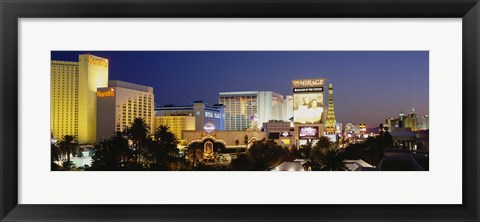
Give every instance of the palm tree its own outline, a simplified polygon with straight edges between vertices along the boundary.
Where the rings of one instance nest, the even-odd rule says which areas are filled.
[[[149,133],[150,128],[149,127],[142,118],[135,118],[133,122],[127,131],[127,135],[133,142],[135,146],[139,146],[141,143],[145,142]]]
[[[57,161],[59,160],[59,156],[61,155],[59,148],[54,144],[56,143],[51,143],[51,159],[53,163],[53,161]]]
[[[155,129],[154,136],[154,140],[147,143],[147,147],[149,158],[152,163],[152,166],[157,169],[161,169],[165,170],[168,169],[172,162],[178,161],[179,151],[177,147],[179,142],[174,133],[172,133],[167,125],[162,125]]]
[[[133,142],[133,148],[134,154],[136,157],[138,163],[141,159],[139,154],[148,155],[144,152],[146,152],[146,145],[150,128],[149,127],[142,118],[135,118],[130,127],[126,129],[126,133],[128,138]]]
[[[59,147],[62,153],[67,155],[67,163],[70,162],[70,157],[71,153],[75,151],[78,147],[78,143],[75,139],[75,136],[71,135],[65,135],[59,143]]]
[[[51,143],[51,169],[52,171],[61,169],[60,168],[60,166],[55,163],[55,161],[59,161],[61,159],[59,158],[61,154],[59,148],[54,144],[56,143]]]
[[[345,156],[341,153],[340,152],[335,150],[336,149],[329,149],[323,156],[322,161],[322,165],[320,169],[322,171],[347,171],[347,167],[346,167],[344,162],[343,161],[345,160]]]
[[[129,161],[131,157],[131,153],[129,149],[128,140],[124,138],[121,132],[116,132],[114,136],[109,139],[110,142],[115,149],[113,153],[110,154],[117,156],[118,159],[119,157],[120,162],[124,163]]]
[[[154,139],[161,144],[167,144],[176,146],[179,142],[174,133],[171,132],[169,126],[165,125],[161,125],[155,130],[154,135]]]
[[[302,156],[307,160],[303,165],[304,169],[308,171],[315,171],[320,170],[322,166],[321,161],[324,155],[322,151],[323,149],[318,146],[318,142],[313,148],[311,143],[307,143],[307,145],[304,145],[302,149]]]
[[[319,138],[317,144],[316,144],[319,149],[330,149],[330,147],[332,143],[330,140],[331,139],[325,136],[323,136]]]
[[[132,157],[128,143],[127,139],[123,136],[121,132],[116,132],[115,135],[108,139],[103,139],[99,141],[95,144],[94,151],[92,157],[92,164],[90,170],[107,170],[111,171],[116,170],[129,170],[136,169],[136,162],[132,162]]]
[[[203,151],[204,150],[200,149],[202,144],[200,143],[194,143],[190,145],[189,145],[186,151],[188,152],[186,154],[191,164],[191,168],[194,169],[197,165],[197,157],[201,157],[203,155]]]
[[[248,151],[248,147],[249,141],[248,135],[244,135],[245,153],[246,152]],[[237,147],[236,152],[237,157],[241,156],[240,155],[240,148]]]
[[[248,138],[249,140],[248,135],[245,135],[244,138],[244,143],[247,149],[248,147],[248,142],[249,144]]]
[[[261,171],[269,170],[285,161],[288,157],[288,152],[281,146],[276,143],[272,140],[262,139],[264,140],[254,142],[248,150],[247,153],[248,157],[252,160],[254,170]]]

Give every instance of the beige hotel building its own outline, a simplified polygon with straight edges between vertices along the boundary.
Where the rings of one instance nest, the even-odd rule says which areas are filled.
[[[97,96],[97,140],[110,138],[117,131],[122,131],[131,126],[131,124],[135,118],[142,118],[153,133],[154,128],[154,96],[152,87],[116,80],[108,81],[108,87],[102,87],[97,89],[96,98]]]
[[[154,123],[155,128],[157,128],[162,125],[164,125],[168,126],[170,131],[175,134],[176,138],[179,140],[183,139],[182,138],[182,131],[187,130],[195,130],[195,126],[196,126],[195,122],[196,118],[195,116],[185,116],[187,115],[182,116],[178,115],[180,116],[155,116]]]
[[[103,58],[87,54],[79,55],[79,62],[67,61],[51,61],[51,81],[50,90],[51,94],[50,115],[51,132],[55,138],[60,139],[65,135],[75,135],[80,144],[92,144],[96,142],[96,129],[97,87],[107,87],[108,81],[108,59]]]

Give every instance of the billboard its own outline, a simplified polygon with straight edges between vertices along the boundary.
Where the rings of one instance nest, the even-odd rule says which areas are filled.
[[[294,96],[294,103],[293,107],[294,121],[296,123],[322,123],[322,117],[324,110],[323,97],[323,93],[295,93]]]
[[[322,118],[324,110],[324,89],[325,79],[319,78],[315,79],[292,80],[293,96],[293,114],[295,123],[323,123]]]
[[[298,129],[299,133],[299,137],[300,139],[311,138],[318,138],[319,136],[319,127],[317,126],[300,126]]]

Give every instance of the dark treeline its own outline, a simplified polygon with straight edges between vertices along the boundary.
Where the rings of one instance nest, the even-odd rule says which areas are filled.
[[[51,170],[130,171],[140,171],[144,170],[163,171],[187,171],[191,170],[204,171],[265,171],[270,170],[284,162],[300,159],[304,162],[303,166],[305,170],[320,171],[343,171],[347,170],[343,161],[347,159],[353,160],[362,159],[372,165],[377,165],[383,157],[384,149],[392,145],[392,138],[388,132],[381,133],[378,137],[370,137],[363,143],[350,145],[343,149],[338,149],[339,143],[333,143],[326,137],[321,137],[316,144],[309,143],[299,148],[293,147],[289,149],[265,138],[252,143],[245,153],[236,153],[237,158],[232,160],[230,164],[216,164],[215,162],[203,160],[203,148],[197,144],[186,147],[181,153],[177,146],[179,141],[167,126],[158,126],[151,135],[149,128],[141,118],[136,118],[130,127],[122,132],[116,132],[111,138],[98,141],[92,150],[88,150],[92,155],[92,162],[91,167],[86,166],[77,168],[71,162],[70,155],[81,156],[82,151],[72,135],[66,135],[57,144],[51,143]]]

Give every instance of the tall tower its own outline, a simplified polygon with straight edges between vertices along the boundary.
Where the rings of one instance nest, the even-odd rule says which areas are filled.
[[[96,116],[97,94],[97,87],[108,87],[108,59],[103,58],[87,54],[81,54],[78,62],[66,61],[51,61],[51,82],[50,86],[51,90],[51,113],[51,132],[55,138],[60,139],[65,135],[74,135],[81,144],[94,144],[96,141]]]
[[[336,120],[334,111],[333,94],[333,88],[332,83],[329,83],[329,97],[328,110],[326,118],[326,122],[325,127],[326,125],[326,133],[329,134],[335,134],[335,130]]]

